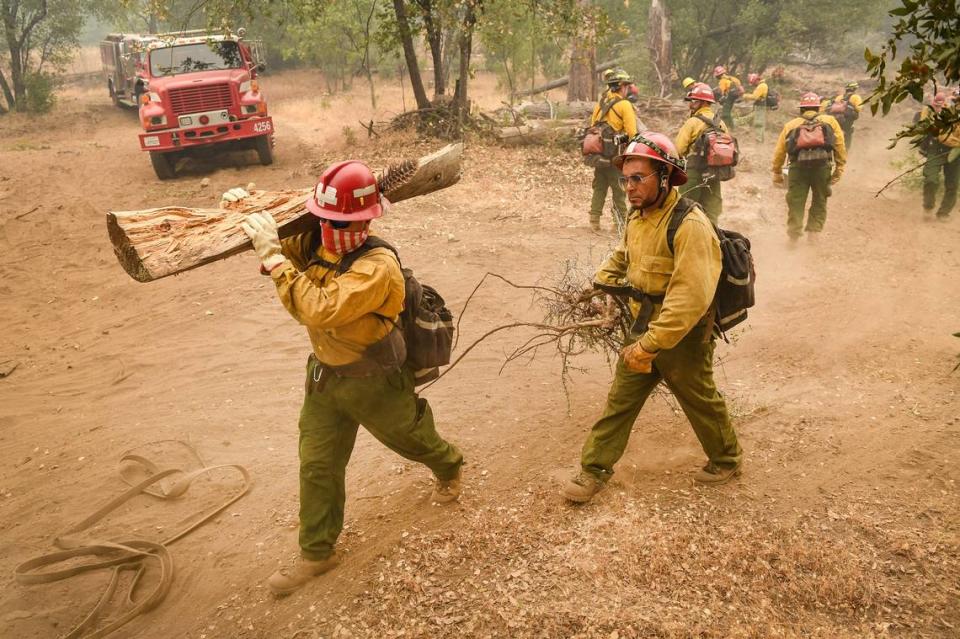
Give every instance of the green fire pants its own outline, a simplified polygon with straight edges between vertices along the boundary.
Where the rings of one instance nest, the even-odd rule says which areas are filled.
[[[455,477],[463,461],[460,451],[437,434],[430,405],[415,394],[413,372],[405,368],[387,375],[359,378],[339,377],[325,370],[316,383],[315,367],[312,360],[308,365],[305,397],[299,420],[300,494],[300,522],[299,541],[303,558],[319,561],[330,556],[343,526],[345,495],[345,471],[354,446],[360,423],[379,441],[404,458],[425,464],[441,481]]]
[[[672,349],[661,351],[653,362],[653,371],[647,374],[635,373],[626,368],[621,357],[618,361],[613,381],[602,416],[594,425],[582,449],[581,466],[585,470],[605,482],[613,473],[613,467],[625,451],[632,428],[647,398],[662,380],[677,399],[710,461],[721,467],[734,467],[740,463],[742,452],[730,419],[725,401],[717,389],[713,377],[713,359],[715,340],[703,341],[704,326],[697,326]]]
[[[620,171],[615,166],[595,167],[592,186],[593,192],[591,201],[590,216],[591,220],[599,222],[602,214],[608,190],[612,191],[613,215],[618,226],[622,226],[625,221],[627,208],[625,191],[619,183]]]
[[[809,232],[819,232],[823,230],[827,213],[827,199],[831,193],[830,183],[832,172],[831,165],[825,161],[821,163],[806,165],[791,163],[789,167],[786,200],[788,208],[787,230],[790,237],[800,237],[804,230],[804,216],[808,192],[811,194],[811,202],[805,230]]]
[[[938,217],[945,217],[950,215],[957,201],[958,184],[960,184],[960,157],[948,162],[948,155],[951,149],[944,145],[929,154],[926,163],[923,168],[923,207],[928,210],[932,210],[935,206],[938,187],[942,174],[944,185],[943,199],[937,212]]]
[[[763,143],[765,140],[765,136],[767,112],[767,107],[760,104],[754,105],[753,116],[753,124],[756,137],[758,142]]]
[[[848,154],[851,148],[854,135],[854,124],[852,120],[848,122],[844,121],[841,125],[841,128],[844,135],[844,139],[845,147]]]
[[[714,224],[718,223],[719,216],[722,214],[723,204],[721,189],[721,181],[715,176],[704,177],[701,170],[690,168],[687,172],[688,179],[686,183],[678,188],[681,195],[699,203],[707,216]]]

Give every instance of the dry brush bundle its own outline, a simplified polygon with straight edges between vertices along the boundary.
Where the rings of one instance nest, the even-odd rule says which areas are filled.
[[[566,393],[571,370],[580,370],[572,365],[571,358],[590,352],[603,354],[609,362],[615,360],[630,335],[631,315],[625,301],[592,288],[590,277],[578,269],[574,261],[567,261],[557,283],[551,286],[517,284],[496,273],[486,273],[467,298],[458,320],[456,333],[459,338],[459,325],[473,298],[488,279],[494,278],[516,289],[532,291],[533,303],[541,309],[544,318],[539,322],[521,321],[495,327],[485,333],[465,348],[445,371],[425,389],[443,377],[481,343],[497,333],[514,329],[532,329],[533,335],[505,356],[501,371],[510,363],[522,358],[533,359],[545,348],[561,356],[561,379]]]

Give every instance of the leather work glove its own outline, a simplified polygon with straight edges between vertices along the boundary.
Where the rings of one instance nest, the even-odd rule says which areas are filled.
[[[221,197],[221,206],[222,206],[228,203],[233,203],[243,199],[249,196],[249,192],[241,187],[235,187],[223,193]]]
[[[277,224],[269,213],[253,213],[245,217],[244,223],[241,223],[241,228],[250,239],[261,262],[264,271],[269,272],[284,262],[285,259],[281,252],[281,246],[278,234]]]
[[[837,183],[840,179],[841,177],[841,173],[835,172],[834,172],[831,177],[830,183],[833,185]]]
[[[638,341],[623,348],[621,352],[626,366],[629,370],[638,373],[651,373],[653,360],[657,357],[657,353],[650,353],[644,350]]]
[[[780,172],[775,172],[772,177],[774,185],[782,185],[784,182],[784,175]]]

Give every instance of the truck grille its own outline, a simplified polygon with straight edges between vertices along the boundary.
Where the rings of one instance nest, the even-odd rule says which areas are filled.
[[[169,94],[172,108],[175,115],[208,111],[226,108],[231,105],[232,100],[230,84],[220,84],[170,89]]]

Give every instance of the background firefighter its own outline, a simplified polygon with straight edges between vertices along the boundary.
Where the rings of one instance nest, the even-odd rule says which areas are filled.
[[[838,121],[829,115],[819,113],[820,97],[813,92],[803,93],[800,102],[800,116],[786,122],[780,134],[775,148],[772,165],[773,183],[783,184],[782,168],[789,155],[788,175],[789,179],[786,198],[788,208],[787,231],[791,240],[795,241],[806,231],[812,241],[824,228],[827,212],[827,199],[831,194],[831,185],[836,183],[842,175],[846,164],[846,153],[843,133]],[[808,192],[812,195],[805,228],[804,215]]]
[[[733,115],[733,110],[734,104],[743,96],[743,89],[741,81],[736,77],[727,73],[726,67],[719,65],[714,68],[714,76],[718,82],[716,94],[716,98],[718,102],[722,107],[721,116],[729,131],[733,131],[735,127]]]
[[[629,137],[635,136],[637,132],[637,119],[632,103],[627,99],[632,80],[628,74],[621,69],[615,69],[604,74],[607,90],[595,106],[590,122],[591,126],[607,124],[614,134],[623,134]],[[590,210],[590,225],[595,230],[600,230],[600,221],[608,190],[611,192],[615,223],[618,228],[623,225],[627,209],[625,193],[619,183],[619,171],[611,165],[610,160],[616,153],[611,153],[608,157],[602,158],[594,169],[593,188]]]
[[[960,146],[960,123],[950,131],[939,136],[927,136],[918,143],[918,150],[925,158],[923,169],[923,208],[925,213],[932,213],[936,205],[936,197],[942,175],[944,191],[940,206],[936,213],[937,219],[944,221],[948,220],[957,200],[958,185],[960,185],[960,156],[950,159],[951,152]],[[933,113],[939,113],[947,104],[948,98],[946,92],[939,92],[932,98],[930,106],[924,106],[916,119],[921,120],[931,117]],[[953,100],[956,106],[956,93]]]
[[[646,131],[636,137],[614,163],[622,171],[632,209],[620,245],[599,269],[593,286],[614,294],[632,289],[642,294],[644,302],[630,304],[632,313],[638,320],[630,337],[634,340],[622,350],[603,414],[594,425],[582,449],[580,472],[563,487],[562,496],[573,502],[588,502],[612,476],[615,463],[623,456],[633,425],[648,396],[663,381],[682,407],[708,457],[708,463],[694,476],[698,482],[710,484],[726,483],[740,472],[741,452],[724,399],[716,389],[713,374],[714,341],[712,303],[722,268],[720,243],[709,220],[695,203],[677,229],[672,253],[668,246],[667,231],[673,211],[681,199],[677,187],[687,180],[682,159],[666,135]]]
[[[687,159],[686,170],[687,180],[680,188],[680,194],[699,203],[709,219],[716,224],[722,212],[723,206],[720,178],[709,172],[702,148],[702,135],[711,125],[707,123],[715,121],[716,116],[711,105],[716,103],[713,91],[705,83],[695,83],[685,97],[691,114],[678,132],[675,145],[679,155]],[[719,128],[723,131],[727,131],[726,123],[720,121]]]
[[[748,83],[753,87],[751,92],[743,95],[744,99],[753,102],[753,124],[757,141],[763,143],[765,139],[766,118],[768,107],[766,103],[769,92],[769,88],[766,80],[756,73],[750,73],[748,76]]]
[[[367,166],[354,160],[331,165],[322,175],[306,207],[320,219],[316,230],[279,242],[276,224],[268,214],[253,213],[242,226],[252,241],[264,271],[272,278],[281,302],[295,320],[304,325],[314,348],[307,361],[305,396],[299,420],[300,494],[300,560],[291,567],[281,568],[267,582],[274,595],[288,594],[336,565],[335,544],[343,526],[346,470],[360,423],[376,438],[399,455],[428,466],[435,475],[434,502],[449,502],[459,498],[462,456],[458,449],[437,434],[430,405],[414,392],[414,374],[405,364],[406,348],[397,321],[404,304],[405,282],[396,256],[387,247],[367,250],[346,269],[340,269],[341,259],[365,245],[371,220],[382,216],[384,204],[374,175]]]
[[[863,103],[862,97],[856,93],[859,87],[858,82],[849,82],[846,86],[843,93],[836,95],[834,98],[822,101],[821,111],[833,116],[839,123],[844,134],[845,147],[848,153],[852,146],[855,121],[859,118]]]

